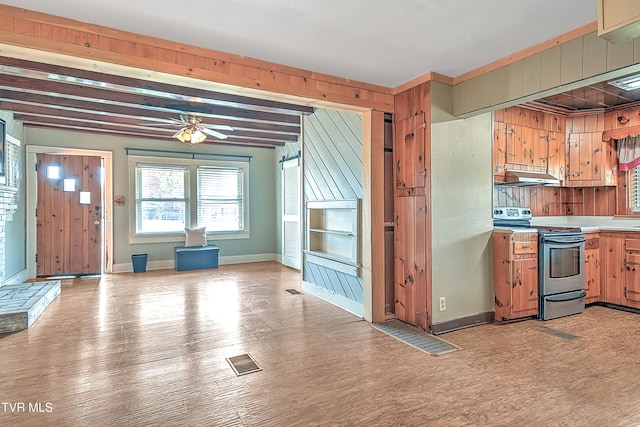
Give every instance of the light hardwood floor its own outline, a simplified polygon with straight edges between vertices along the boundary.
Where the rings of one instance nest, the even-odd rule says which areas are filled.
[[[140,274],[127,273],[64,281],[61,295],[29,330],[0,337],[0,426],[528,426],[640,426],[640,315],[599,307],[590,307],[582,314],[545,322],[533,320],[501,325],[489,324],[446,334],[442,337],[463,349],[435,358],[393,339],[354,316],[310,295],[290,295],[284,289],[299,288],[299,273],[273,262],[230,266],[192,272],[152,271]],[[250,352],[264,370],[237,378],[224,358]],[[28,404],[40,403],[42,412],[29,412]],[[19,403],[25,403],[26,412],[10,412]],[[579,337],[571,340],[549,332],[561,332]]]

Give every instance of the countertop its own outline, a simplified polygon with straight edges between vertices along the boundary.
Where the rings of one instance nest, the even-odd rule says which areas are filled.
[[[494,231],[508,233],[537,233],[537,228],[531,227],[532,228],[522,227],[516,227],[498,226],[494,226],[493,229]]]
[[[634,232],[640,232],[640,219],[636,218],[626,218],[606,216],[564,216],[560,217],[537,217],[532,220],[532,227],[545,228],[545,227],[564,228],[579,228],[583,233],[605,231]]]

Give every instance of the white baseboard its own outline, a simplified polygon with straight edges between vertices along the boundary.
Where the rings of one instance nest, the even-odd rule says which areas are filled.
[[[7,278],[4,282],[0,282],[0,286],[5,285],[11,285],[24,283],[29,277],[28,278],[28,273],[26,269],[25,269],[11,277]]]
[[[352,300],[328,290],[324,288],[306,281],[302,281],[301,289],[306,292],[339,307],[361,318],[364,318],[364,309],[363,304]]]
[[[272,261],[276,259],[277,254],[271,253],[267,253],[263,254],[240,255],[236,256],[223,256],[219,257],[219,265],[237,264],[267,261]],[[171,269],[175,268],[175,260],[171,259],[172,260],[148,261],[147,266],[147,270]],[[121,263],[119,264],[114,264],[112,269],[113,273],[130,272],[134,271],[132,263]]]
[[[241,255],[235,256],[223,256],[219,257],[219,265],[236,264],[247,263],[268,261],[272,261],[276,260],[277,254],[271,253],[266,253],[262,254]]]

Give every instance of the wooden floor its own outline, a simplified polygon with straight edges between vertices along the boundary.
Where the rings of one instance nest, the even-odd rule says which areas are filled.
[[[97,278],[63,280],[62,293],[29,330],[0,337],[0,426],[401,426],[640,426],[640,315],[599,307],[590,307],[583,314],[544,322],[534,320],[502,325],[484,325],[441,336],[463,349],[435,358],[400,342],[352,315],[310,295],[290,295],[284,289],[299,288],[299,273],[274,263],[257,263],[178,273],[170,270],[115,274]],[[224,358],[249,352],[264,370],[237,378]]]

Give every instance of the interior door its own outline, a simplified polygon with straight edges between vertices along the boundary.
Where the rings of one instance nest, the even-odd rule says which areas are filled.
[[[57,155],[40,153],[37,157],[37,179],[36,232],[37,245],[36,262],[36,274],[40,276],[100,274],[102,270],[101,260],[103,225],[103,209],[101,175],[102,158],[98,156]]]
[[[301,265],[300,218],[300,172],[299,157],[283,162],[282,168],[282,257],[282,264],[299,270]]]

